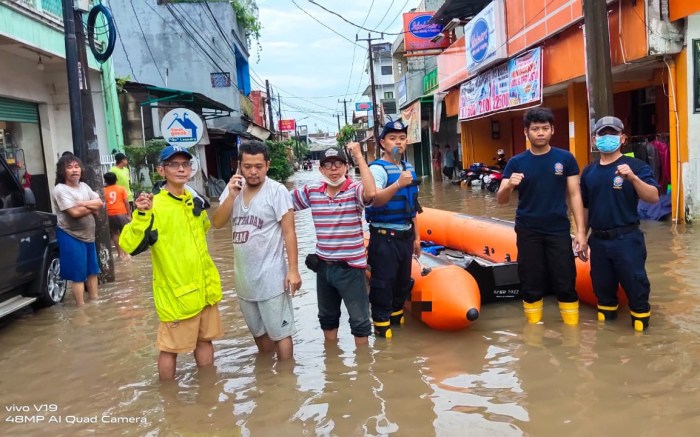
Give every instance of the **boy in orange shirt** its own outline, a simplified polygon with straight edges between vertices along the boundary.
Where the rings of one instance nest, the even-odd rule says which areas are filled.
[[[117,249],[119,258],[127,260],[131,257],[120,248],[119,244],[119,239],[122,229],[130,220],[130,206],[128,200],[128,194],[125,188],[116,184],[117,180],[116,174],[109,172],[103,176],[106,185],[104,189],[111,238],[114,244]]]

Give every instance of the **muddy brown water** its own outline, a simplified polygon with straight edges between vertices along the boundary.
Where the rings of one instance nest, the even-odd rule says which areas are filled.
[[[69,295],[63,304],[36,313],[24,312],[2,321],[0,329],[0,435],[32,436],[121,435],[172,436],[260,436],[333,435],[487,436],[696,435],[700,420],[700,244],[694,228],[644,222],[649,255],[647,266],[652,286],[652,326],[645,334],[634,334],[626,315],[605,326],[598,325],[593,308],[583,306],[580,327],[571,329],[561,324],[555,302],[546,300],[544,326],[526,326],[519,301],[485,306],[478,321],[466,330],[454,333],[433,331],[411,317],[390,342],[370,338],[370,347],[356,352],[344,313],[338,345],[325,345],[317,320],[314,275],[302,267],[303,286],[294,301],[297,327],[294,362],[282,366],[269,357],[259,356],[238,309],[233,283],[230,229],[210,232],[210,250],[223,278],[224,298],[220,305],[226,330],[225,340],[216,342],[216,369],[198,370],[191,355],[180,355],[176,383],[158,383],[154,342],[157,319],[152,305],[150,257],[142,254],[129,263],[116,262],[117,283],[101,286],[101,301],[77,309]],[[428,181],[421,186],[422,205],[512,220],[515,202],[500,207],[491,193]],[[301,259],[313,249],[315,239],[308,212],[296,216]],[[300,172],[291,179],[290,186],[315,178],[317,172]]]

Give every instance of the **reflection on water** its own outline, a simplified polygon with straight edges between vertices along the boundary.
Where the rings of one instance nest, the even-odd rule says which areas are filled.
[[[177,382],[161,385],[157,380],[155,340],[157,321],[150,292],[150,263],[147,255],[138,256],[129,264],[117,262],[117,283],[103,286],[101,302],[76,309],[69,298],[64,304],[33,314],[27,311],[3,321],[0,331],[0,390],[3,394],[0,435],[180,435],[265,436],[326,435],[611,435],[694,434],[700,421],[696,413],[700,390],[700,266],[700,244],[692,230],[661,223],[644,223],[649,251],[648,269],[652,287],[652,326],[646,334],[635,334],[625,314],[612,324],[599,326],[592,308],[582,308],[581,325],[575,329],[561,324],[555,301],[545,303],[544,326],[526,326],[517,301],[483,307],[480,319],[467,330],[454,333],[432,331],[413,318],[388,342],[371,339],[369,347],[356,350],[345,316],[341,323],[339,344],[327,345],[318,326],[314,275],[302,267],[303,286],[294,301],[298,331],[295,337],[295,363],[276,363],[271,356],[259,356],[238,309],[234,291],[230,229],[211,231],[210,249],[222,275],[225,290],[221,310],[226,330],[226,339],[216,342],[216,369],[197,369],[190,354],[179,356]],[[512,220],[515,202],[500,207],[491,192],[425,181],[421,188],[422,205]],[[314,248],[315,238],[308,210],[296,216],[301,259]],[[291,185],[315,177],[315,173],[301,172],[293,178]],[[53,412],[35,412],[43,404],[52,404]]]

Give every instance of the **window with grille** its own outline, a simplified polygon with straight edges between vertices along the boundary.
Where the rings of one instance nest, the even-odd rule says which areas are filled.
[[[231,80],[230,73],[226,72],[218,72],[210,74],[211,84],[213,88],[231,87]]]
[[[392,92],[384,92],[384,99],[393,99],[394,97],[394,93]]]
[[[397,113],[397,109],[396,102],[395,100],[382,100],[381,103],[383,106],[385,115],[386,114],[393,114]]]

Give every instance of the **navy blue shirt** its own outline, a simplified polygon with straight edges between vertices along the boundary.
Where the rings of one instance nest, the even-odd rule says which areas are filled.
[[[638,223],[640,219],[637,208],[639,198],[632,182],[627,180],[616,174],[617,166],[624,164],[629,165],[633,172],[645,183],[658,187],[657,182],[654,177],[651,167],[641,160],[626,156],[622,156],[612,163],[604,165],[597,161],[584,168],[581,178],[581,190],[584,207],[588,209],[590,227],[595,230],[606,230]]]
[[[521,173],[525,176],[517,189],[519,193],[519,199],[515,222],[516,226],[540,233],[552,235],[568,235],[570,231],[570,223],[567,213],[567,207],[566,198],[568,177],[578,175],[579,167],[573,155],[565,150],[553,147],[550,151],[541,155],[536,155],[527,150],[515,156],[509,160],[504,171],[503,178],[510,178],[513,173]]]

